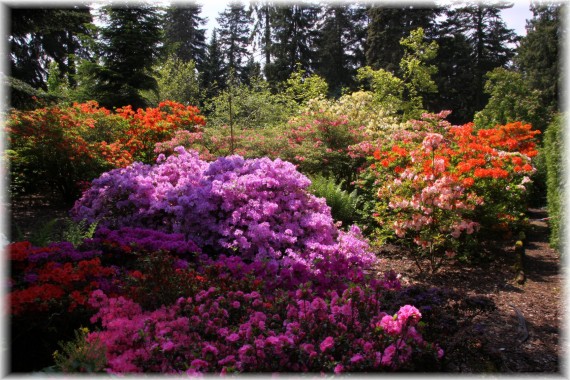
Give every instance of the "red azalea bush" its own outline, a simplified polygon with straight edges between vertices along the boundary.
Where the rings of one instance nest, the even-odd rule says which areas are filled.
[[[65,242],[53,243],[46,247],[34,247],[28,242],[18,242],[8,246],[11,268],[10,285],[10,313],[15,316],[63,309],[71,312],[79,306],[85,306],[87,298],[93,290],[103,288],[108,289],[113,277],[117,274],[116,269],[101,265],[100,251],[90,251],[80,252],[75,249],[72,244]]]
[[[376,233],[383,238],[396,237],[399,241],[415,248],[419,258],[428,257],[433,271],[443,259],[463,250],[472,243],[478,231],[488,233],[494,230],[519,228],[524,216],[525,206],[526,184],[532,182],[529,177],[535,171],[530,159],[537,154],[533,138],[539,131],[532,131],[530,126],[519,123],[513,123],[487,130],[474,131],[472,124],[453,126],[444,120],[448,113],[444,112],[437,115],[425,115],[422,120],[411,121],[408,128],[395,132],[390,140],[381,142],[373,154],[374,161],[361,178],[359,186],[374,189],[376,201],[374,217],[379,227]]]
[[[6,153],[10,166],[10,189],[15,195],[56,189],[66,201],[76,199],[82,183],[91,180],[110,168],[123,167],[137,160],[149,162],[154,159],[153,149],[156,143],[171,138],[175,131],[182,129],[196,130],[206,122],[197,108],[169,101],[161,102],[157,108],[140,109],[135,112],[129,107],[120,108],[114,113],[98,106],[96,102],[92,101],[70,106],[53,106],[27,111],[11,111],[5,128],[10,146]]]

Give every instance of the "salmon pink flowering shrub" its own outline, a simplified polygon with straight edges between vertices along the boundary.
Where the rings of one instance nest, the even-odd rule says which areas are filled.
[[[305,174],[321,174],[327,176],[334,176],[337,182],[344,181],[348,183],[354,180],[355,170],[365,162],[365,156],[352,154],[351,146],[367,141],[371,137],[365,127],[346,116],[312,111],[292,118],[286,123],[272,128],[240,129],[234,132],[233,153],[248,158],[269,157],[273,159],[280,158],[297,165],[298,170]],[[155,153],[171,154],[178,145],[198,151],[201,159],[211,161],[221,156],[231,155],[231,143],[229,127],[223,126],[219,128],[206,128],[199,132],[178,131],[171,140],[156,144]]]
[[[198,151],[201,159],[208,161],[212,161],[219,157],[231,155],[233,146],[233,153],[241,156],[245,158],[258,158],[267,156],[274,159],[282,155],[281,152],[285,151],[288,145],[287,140],[283,139],[284,130],[284,126],[279,126],[259,128],[244,128],[234,129],[233,134],[233,145],[231,137],[232,136],[230,127],[226,125],[212,127],[211,126],[195,132],[184,130],[177,131],[171,139],[156,144],[154,151],[156,155],[161,154],[169,155],[174,153],[174,148],[179,146]]]
[[[394,133],[391,140],[381,142],[373,154],[373,160],[368,170],[361,176],[360,187],[374,189],[376,200],[374,216],[379,226],[378,232],[380,236],[394,238],[414,248],[418,254],[417,258],[429,258],[432,270],[436,269],[446,257],[452,257],[461,251],[467,253],[466,248],[482,235],[478,231],[484,232],[488,236],[491,231],[499,226],[513,229],[520,228],[525,209],[525,198],[528,184],[532,182],[529,178],[535,170],[531,163],[531,157],[536,155],[534,137],[537,133],[528,125],[513,123],[490,130],[473,131],[473,124],[454,126],[444,120],[449,112],[443,112],[437,115],[425,114],[422,120],[412,120],[407,128]]]
[[[355,157],[348,154],[352,145],[358,144],[369,139],[370,135],[364,126],[343,115],[335,115],[313,112],[307,112],[299,116],[293,118],[289,121],[283,134],[289,145],[279,153],[279,156],[297,165],[301,172],[309,174],[320,174],[326,176],[334,177],[338,183],[342,181],[349,183],[355,180],[355,176],[358,167],[366,161],[360,157]]]
[[[375,257],[363,242],[356,250],[345,250],[343,241],[360,241],[360,231],[355,226],[347,233],[340,234],[331,217],[330,210],[323,199],[316,198],[307,191],[310,182],[308,178],[298,172],[293,164],[277,159],[245,159],[239,156],[222,157],[210,163],[200,160],[196,152],[179,147],[174,155],[168,157],[160,156],[156,164],[152,166],[136,163],[126,168],[113,170],[94,180],[91,187],[76,204],[72,211],[77,219],[82,219],[115,229],[123,227],[144,227],[166,232],[181,232],[206,252],[235,252],[246,258],[277,260],[286,265],[298,263],[309,267],[333,254],[343,254],[355,264],[369,266],[375,262]]]

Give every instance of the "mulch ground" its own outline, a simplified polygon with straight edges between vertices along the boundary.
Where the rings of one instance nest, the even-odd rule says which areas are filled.
[[[548,228],[545,210],[532,208],[529,212],[531,223],[525,242],[525,254],[524,269],[526,280],[521,284],[516,280],[514,242],[506,242],[494,259],[475,265],[453,262],[445,265],[436,273],[420,272],[413,259],[397,246],[385,246],[379,253],[382,258],[382,271],[392,269],[401,275],[401,282],[406,285],[450,290],[455,296],[449,298],[442,311],[453,318],[453,328],[435,329],[438,334],[445,333],[444,341],[438,341],[447,354],[440,370],[447,373],[539,373],[558,374],[562,372],[562,360],[566,355],[561,339],[564,311],[562,305],[564,286],[560,255],[548,246]],[[11,240],[23,240],[55,218],[66,217],[68,208],[53,203],[42,197],[32,197],[11,205]]]
[[[529,209],[530,226],[525,243],[524,271],[526,279],[522,284],[517,281],[517,272],[514,268],[516,261],[514,245],[507,244],[497,253],[495,260],[475,265],[452,263],[445,265],[432,275],[429,271],[420,272],[414,260],[397,248],[388,246],[381,252],[384,270],[391,269],[400,274],[403,283],[445,288],[458,293],[466,300],[484,305],[474,312],[455,298],[449,300],[453,305],[446,305],[458,320],[458,327],[445,342],[440,342],[447,355],[442,368],[443,372],[468,373],[519,373],[538,372],[554,374],[562,371],[562,360],[565,356],[561,339],[564,312],[562,305],[564,286],[560,255],[548,245],[548,228],[545,211],[540,209]]]

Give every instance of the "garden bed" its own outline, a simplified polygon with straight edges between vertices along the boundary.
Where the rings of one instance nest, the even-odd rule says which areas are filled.
[[[531,223],[525,244],[526,249],[525,272],[527,281],[520,285],[515,279],[515,258],[512,241],[506,242],[494,252],[495,260],[471,265],[454,262],[444,266],[435,274],[419,271],[412,257],[395,246],[383,246],[379,253],[382,258],[382,271],[391,269],[400,274],[402,285],[411,287],[420,294],[434,288],[439,289],[437,296],[444,307],[434,313],[432,320],[441,315],[447,314],[448,319],[434,326],[428,338],[441,344],[446,353],[442,370],[449,373],[479,373],[486,372],[509,373],[536,372],[555,373],[561,370],[560,358],[562,354],[560,342],[560,331],[562,320],[561,302],[563,286],[559,254],[547,245],[548,227],[544,219],[546,215],[543,209],[528,210]],[[65,217],[67,209],[54,203],[47,197],[29,197],[12,205],[11,232],[18,231],[21,238],[26,238],[52,218]],[[429,321],[429,315],[424,315]]]

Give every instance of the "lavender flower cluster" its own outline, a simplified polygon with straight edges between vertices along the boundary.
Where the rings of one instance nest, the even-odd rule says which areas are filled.
[[[124,227],[142,227],[170,233],[182,233],[205,251],[236,253],[245,258],[276,260],[285,265],[301,264],[314,270],[316,263],[329,260],[331,255],[342,256],[344,260],[366,268],[377,261],[355,225],[347,233],[341,232],[335,225],[324,199],[315,197],[306,191],[311,181],[296,170],[294,165],[279,159],[273,160],[267,158],[245,159],[240,156],[221,157],[210,163],[200,160],[197,152],[179,147],[167,158],[161,154],[155,165],[133,164],[126,168],[113,170],[94,180],[91,187],[74,206],[72,213],[76,219],[84,219],[112,229]]]

